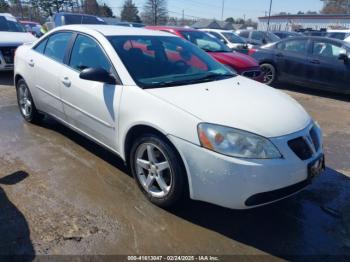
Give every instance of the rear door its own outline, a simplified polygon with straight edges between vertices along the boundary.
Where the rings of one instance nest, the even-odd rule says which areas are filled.
[[[31,80],[33,86],[35,87],[36,97],[37,101],[35,101],[38,107],[43,111],[63,120],[64,118],[63,106],[61,100],[59,77],[62,70],[65,67],[63,63],[64,59],[67,54],[68,46],[74,33],[68,32],[60,32],[52,35],[41,41],[28,55],[27,62],[33,76]]]
[[[276,61],[279,78],[281,80],[299,83],[303,83],[307,82],[307,73],[309,65],[308,59],[309,55],[309,41],[306,39],[287,39],[289,40],[282,41],[276,45],[275,60]]]
[[[316,39],[312,41],[312,55],[309,60],[310,66],[310,72],[309,77],[312,84],[317,88],[322,88],[342,90],[350,90],[350,62],[347,63],[339,59],[339,55],[342,53],[348,54],[348,52],[344,47],[343,49],[342,43],[333,41],[330,39]]]
[[[70,58],[67,62],[67,66],[61,71],[59,80],[60,80],[62,99],[67,122],[87,135],[93,138],[99,142],[111,148],[116,148],[117,139],[117,126],[119,102],[122,91],[122,85],[111,85],[103,83],[81,79],[80,76],[81,71],[87,68],[102,68],[109,72],[117,77],[116,73],[113,66],[101,45],[93,37],[78,34],[72,48]]]

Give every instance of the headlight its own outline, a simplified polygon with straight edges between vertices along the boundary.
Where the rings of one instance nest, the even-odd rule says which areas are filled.
[[[200,142],[203,147],[221,154],[233,157],[255,159],[275,159],[282,158],[281,154],[274,144],[264,137],[244,131],[232,128],[211,124],[203,123],[198,126],[198,133]]]

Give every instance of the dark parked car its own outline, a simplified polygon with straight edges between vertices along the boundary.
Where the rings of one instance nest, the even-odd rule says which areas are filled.
[[[246,30],[239,30],[235,32],[238,35],[242,38],[245,39],[248,44],[255,46],[259,46],[264,45],[270,43],[276,42],[280,40],[280,38],[271,32],[267,31]]]
[[[252,57],[259,61],[263,72],[265,72],[265,78],[264,80],[266,84],[272,84],[277,81],[290,82],[297,84],[301,84],[316,88],[323,89],[350,94],[350,44],[340,40],[321,37],[298,37],[296,38],[289,38],[285,40],[253,50],[251,53]]]
[[[119,23],[115,23],[114,25],[127,27],[133,27],[140,28],[145,27],[145,24],[140,23],[126,22],[117,22]]]
[[[50,18],[48,22],[52,25],[48,27],[51,29],[60,26],[64,25],[79,24],[106,24],[106,22],[102,19],[96,16],[83,14],[60,12],[61,13],[57,13],[52,17],[54,18]]]
[[[303,35],[308,36],[312,36],[325,37],[327,35],[327,31],[322,30],[318,31],[320,30],[312,30],[308,31],[304,31],[303,34]]]
[[[295,37],[302,36],[302,34],[296,32],[286,31],[272,31],[272,33],[276,35],[281,39],[289,38],[291,37]]]

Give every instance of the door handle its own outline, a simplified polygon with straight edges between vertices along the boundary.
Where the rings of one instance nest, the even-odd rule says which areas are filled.
[[[320,61],[316,59],[312,59],[314,60],[310,60],[310,63],[315,64],[320,64]]]
[[[35,64],[33,59],[31,59],[28,63],[28,64],[30,67],[34,67]]]
[[[276,56],[280,58],[285,56],[281,53],[277,53]]]
[[[62,82],[66,87],[70,87],[71,86],[71,82],[68,77],[64,77],[62,80]]]

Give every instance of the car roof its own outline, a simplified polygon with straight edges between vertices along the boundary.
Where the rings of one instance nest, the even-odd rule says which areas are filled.
[[[0,13],[0,16],[11,17],[11,18],[15,18],[12,14],[8,13]]]
[[[172,31],[170,30],[177,31],[200,31],[198,30],[193,28],[185,27],[169,26],[147,26],[145,27],[150,29],[157,30],[167,30]]]
[[[58,27],[52,31],[54,31],[54,32],[67,30],[76,31],[84,33],[99,33],[105,36],[128,35],[161,36],[168,36],[177,37],[173,35],[172,34],[160,31],[148,30],[143,28],[129,27],[110,25],[91,25],[83,24],[85,25],[78,24],[80,25],[70,25]]]
[[[205,29],[199,29],[202,31],[206,31],[219,32],[223,33],[228,32],[232,33],[232,30],[217,29],[203,28]]]
[[[350,33],[350,29],[339,29],[335,30],[327,30],[327,32],[334,33]]]
[[[290,41],[297,40],[309,39],[312,40],[320,40],[320,41],[324,40],[331,41],[344,45],[348,46],[348,44],[347,43],[343,41],[338,39],[325,37],[317,36],[298,36],[296,37],[284,39],[278,42]]]
[[[32,21],[24,20],[20,20],[21,23],[27,23],[34,24],[38,24],[40,23]]]

